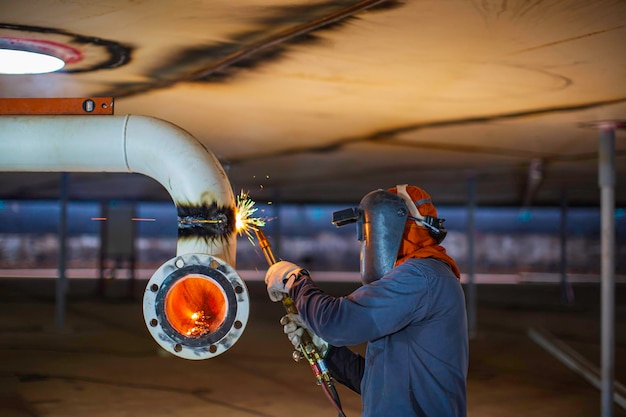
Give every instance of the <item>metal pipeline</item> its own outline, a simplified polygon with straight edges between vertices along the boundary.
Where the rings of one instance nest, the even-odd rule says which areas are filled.
[[[227,177],[222,167],[214,155],[186,131],[164,120],[143,116],[130,115],[122,116],[89,116],[0,116],[0,171],[25,172],[117,172],[140,173],[156,180],[167,190],[177,208],[180,218],[190,215],[197,218],[212,217],[221,222],[199,226],[190,234],[187,229],[180,227],[176,254],[197,253],[208,253],[219,257],[231,265],[235,265],[236,237],[234,226],[235,199]],[[203,229],[207,231],[204,235],[199,232]]]
[[[325,394],[333,406],[338,412],[338,417],[346,417],[342,409],[339,397],[329,370],[319,350],[315,345],[309,333],[305,330],[301,337],[301,342],[296,351],[293,352],[292,357],[297,363],[302,358],[307,359],[316,378],[316,383],[321,386]],[[265,233],[260,228],[256,228],[255,233],[261,249],[269,266],[273,265],[277,262]],[[297,308],[294,302],[288,295],[282,298],[282,303],[288,314],[298,314]],[[281,320],[282,325],[288,324]]]
[[[186,131],[166,121],[144,116],[4,116],[0,117],[0,172],[117,172],[140,173],[156,180],[168,191],[178,211],[178,236],[176,256],[163,264],[151,278],[144,294],[144,318],[152,337],[166,350],[177,356],[189,359],[204,359],[220,354],[232,346],[242,334],[248,319],[249,301],[246,286],[234,269],[236,259],[235,198],[225,172],[215,156]]]

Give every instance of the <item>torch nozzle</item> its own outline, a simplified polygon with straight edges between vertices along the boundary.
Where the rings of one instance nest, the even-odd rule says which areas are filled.
[[[259,242],[259,246],[263,252],[269,267],[277,262],[275,257],[272,251],[271,246],[264,232],[260,228],[256,228],[255,232],[257,239]]]

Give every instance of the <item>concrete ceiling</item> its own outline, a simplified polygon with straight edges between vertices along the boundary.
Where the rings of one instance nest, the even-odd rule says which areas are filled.
[[[235,192],[246,189],[254,199],[294,202],[358,202],[365,192],[405,182],[423,186],[438,204],[466,204],[469,178],[473,178],[477,205],[559,205],[565,195],[570,205],[598,205],[598,129],[581,126],[582,122],[626,120],[626,2],[614,0],[416,0],[410,1],[200,0],[176,1],[108,0],[24,0],[0,2],[0,38],[42,39],[78,51],[80,58],[60,73],[28,76],[0,75],[1,97],[115,97],[115,114],[141,114],[165,119],[186,129],[215,153],[226,169]],[[136,174],[71,174],[70,196],[75,199],[114,198],[168,200],[165,190],[154,181]],[[0,198],[54,198],[58,193],[58,174],[1,173]],[[626,205],[626,131],[616,130],[617,205]],[[537,166],[538,186],[529,190],[529,169]]]

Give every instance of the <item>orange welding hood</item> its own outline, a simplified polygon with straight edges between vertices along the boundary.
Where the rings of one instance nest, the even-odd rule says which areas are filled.
[[[446,252],[445,248],[439,244],[431,235],[428,230],[417,222],[409,218],[406,223],[397,257],[396,266],[401,264],[411,258],[435,258],[441,260],[450,266],[457,278],[460,278],[460,272],[455,262]],[[406,191],[411,200],[415,205],[421,216],[430,216],[434,218],[438,216],[437,210],[433,204],[430,195],[424,190],[416,186],[406,186]],[[398,195],[398,188],[403,186],[398,186],[386,190],[392,193]]]

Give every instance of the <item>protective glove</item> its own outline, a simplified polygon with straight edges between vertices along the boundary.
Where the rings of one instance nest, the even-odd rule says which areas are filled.
[[[275,302],[281,301],[289,291],[296,279],[302,274],[308,275],[308,272],[304,269],[290,262],[284,261],[280,261],[272,265],[271,265],[266,274],[265,281],[270,299]]]
[[[306,330],[309,334],[313,342],[321,356],[325,358],[329,348],[329,344],[310,330],[302,320],[299,314],[287,314],[281,318],[280,322],[284,327],[284,332],[294,347],[294,348],[298,349],[302,342],[302,336]]]

